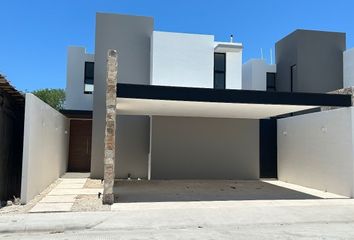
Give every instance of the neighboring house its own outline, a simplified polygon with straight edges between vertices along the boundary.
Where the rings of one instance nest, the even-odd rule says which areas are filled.
[[[115,171],[115,178],[172,179],[258,179],[262,177],[277,177],[281,169],[284,173],[288,169],[282,165],[278,166],[280,161],[278,153],[284,158],[283,152],[279,150],[279,128],[276,123],[290,119],[275,120],[278,115],[287,116],[291,113],[305,110],[318,111],[320,106],[351,106],[350,98],[346,96],[333,96],[324,93],[343,88],[343,52],[345,48],[345,33],[298,30],[276,43],[276,64],[270,65],[262,60],[251,60],[242,65],[242,44],[233,42],[216,42],[213,35],[178,33],[155,31],[153,18],[145,17],[98,13],[96,17],[96,35],[94,56],[85,53],[83,48],[73,47],[69,48],[68,64],[72,59],[79,60],[68,66],[68,89],[75,89],[69,86],[76,84],[78,91],[67,91],[67,108],[63,113],[77,115],[74,120],[79,122],[80,114],[89,109],[93,96],[92,115],[92,136],[84,137],[83,144],[91,148],[90,167],[91,178],[103,178],[104,168],[105,97],[106,57],[108,49],[115,49],[118,53],[117,128],[117,145]],[[79,106],[69,105],[76,97],[87,94],[79,100],[86,100]],[[93,93],[85,93],[85,84],[94,82]],[[76,122],[77,131],[84,132],[83,125]],[[91,62],[94,57],[94,79],[92,80]],[[75,156],[68,162],[80,162]],[[92,144],[84,144],[92,138]],[[78,77],[69,78],[71,74]],[[87,151],[86,147],[81,150]]]
[[[276,81],[276,91],[304,92],[317,93],[329,92],[334,90],[343,88],[343,53],[346,49],[346,33],[303,30],[296,30],[276,43],[275,47],[276,53],[277,76]]]
[[[346,88],[354,86],[354,48],[353,48],[345,51],[343,55],[343,65],[344,63],[343,70],[343,83]]]
[[[267,64],[265,60],[261,59],[251,59],[242,65],[242,89],[250,90],[271,91],[276,91],[275,85],[276,77],[276,64]]]

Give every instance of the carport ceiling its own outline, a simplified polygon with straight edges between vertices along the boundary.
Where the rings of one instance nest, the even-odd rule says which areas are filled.
[[[351,106],[351,95],[346,95],[307,93],[294,93],[241,90],[221,90],[202,88],[170,87],[166,86],[139,85],[126,84],[117,84],[117,113],[124,115],[148,115],[171,116],[209,117],[228,118],[237,118],[260,119],[314,108],[322,106],[329,106],[344,107]]]

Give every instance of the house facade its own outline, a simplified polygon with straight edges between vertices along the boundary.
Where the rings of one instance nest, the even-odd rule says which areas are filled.
[[[171,99],[165,99],[152,106],[150,102],[138,101],[122,101],[130,97],[119,98],[120,91],[118,86],[117,99],[121,99],[121,104],[117,103],[117,126],[116,139],[117,143],[115,173],[115,178],[170,179],[258,179],[262,177],[277,177],[278,165],[277,116],[290,116],[294,112],[312,109],[311,112],[318,112],[320,106],[335,104],[324,100],[323,96],[315,95],[320,100],[311,106],[311,101],[293,102],[288,99],[299,98],[307,99],[306,95],[295,95],[290,93],[324,93],[343,88],[343,52],[345,48],[345,34],[329,32],[298,30],[276,43],[276,64],[268,64],[263,60],[251,60],[242,65],[242,43],[216,41],[213,35],[154,31],[154,18],[146,17],[97,13],[96,21],[95,53],[91,54],[86,53],[84,48],[70,47],[68,51],[67,84],[67,98],[65,114],[71,114],[72,121],[78,129],[91,121],[90,114],[92,114],[91,136],[85,138],[86,145],[83,149],[89,161],[89,170],[92,178],[103,178],[104,138],[105,126],[106,56],[108,49],[115,49],[118,54],[118,85],[130,84],[146,86],[161,86],[161,88],[144,88],[140,91],[169,92],[174,86],[177,93],[186,89],[208,89],[207,94],[248,94],[252,96],[253,90],[268,93],[262,98],[273,97],[276,105],[285,105],[273,111],[271,107],[255,110],[245,102],[242,109],[220,105],[216,106],[189,106],[171,104]],[[69,164],[83,157],[69,156]],[[290,92],[285,97],[277,92]],[[77,130],[82,132],[91,130],[89,125],[85,130]],[[257,104],[265,106],[260,100]],[[320,39],[326,39],[318,45]],[[190,94],[199,94],[193,90]],[[182,97],[181,101],[187,103]]]
[[[104,115],[105,72],[106,64],[105,53],[109,48],[117,49],[119,56],[119,82],[136,84],[165,86],[230,89],[242,89],[242,44],[233,42],[216,42],[213,35],[177,33],[154,31],[152,18],[109,14],[97,14],[94,77],[95,81],[93,94],[85,94],[82,90],[82,77],[75,73],[70,77],[71,59],[82,59],[76,63],[79,67],[74,70],[83,73],[83,67],[89,54],[83,54],[85,49],[75,48],[69,48],[68,65],[68,84],[67,89],[72,89],[71,82],[81,82],[80,93],[67,91],[67,109],[78,110],[87,110],[86,105],[91,99],[80,107],[73,108],[70,104],[80,94],[88,95],[89,98],[93,97],[93,117],[91,170],[91,177],[103,178],[103,151]],[[248,147],[258,149],[258,120],[236,119],[240,124],[234,124],[230,119],[218,118],[195,118],[168,116],[132,116],[123,114],[118,116],[118,124],[120,128],[117,133],[117,141],[120,148],[117,152],[119,161],[116,170],[119,178],[150,178],[154,179],[167,178],[236,178],[255,179],[259,178],[258,159],[258,151],[247,151]],[[247,136],[249,142],[241,141],[242,137],[233,140],[236,147],[232,148],[224,148],[220,142],[221,138],[233,139],[235,133]],[[243,159],[251,164],[247,164],[230,160],[236,157],[244,155]],[[219,152],[224,152],[224,163],[215,161]],[[193,141],[195,153],[203,154],[199,156],[188,150],[190,144],[187,140]],[[202,173],[199,169],[200,164],[206,164],[210,166]],[[187,153],[177,161],[172,157],[180,155],[176,151]],[[195,163],[195,167],[190,166],[190,162],[199,160],[204,162]],[[178,131],[181,135],[176,139],[174,131]],[[179,146],[178,150],[164,145]],[[168,142],[162,134],[170,135]],[[212,172],[219,165],[218,174]],[[195,128],[204,122],[206,126]],[[201,138],[192,140],[191,135]],[[229,164],[235,169],[239,171],[232,171]],[[114,31],[110,28],[114,25]],[[209,137],[204,136],[209,133]]]
[[[353,97],[354,93],[354,50],[346,48],[345,33],[302,30],[297,30],[275,43],[275,64],[269,64],[263,59],[242,60],[243,44],[232,39],[228,42],[218,42],[213,35],[155,31],[153,18],[147,17],[97,13],[96,18],[95,49],[93,53],[87,53],[83,47],[68,47],[66,96],[65,109],[59,112],[30,93],[20,94],[0,75],[0,133],[7,139],[11,139],[0,146],[0,161],[2,173],[0,179],[0,201],[20,195],[22,204],[29,201],[66,172],[90,172],[91,178],[105,179],[106,204],[112,202],[114,178],[152,180],[159,179],[222,179],[255,180],[262,178],[278,178],[279,180],[354,198],[354,121]],[[116,128],[109,126],[109,134],[114,133],[115,151],[109,151],[112,145],[105,145],[107,104],[111,108],[114,101]],[[106,86],[106,77],[113,81],[117,72],[116,92]],[[108,59],[119,64],[110,66],[111,75],[107,73]]]

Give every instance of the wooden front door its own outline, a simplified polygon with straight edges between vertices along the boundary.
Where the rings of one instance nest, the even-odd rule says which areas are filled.
[[[90,172],[91,152],[92,127],[92,120],[70,120],[70,134],[69,149],[69,153],[68,172]]]

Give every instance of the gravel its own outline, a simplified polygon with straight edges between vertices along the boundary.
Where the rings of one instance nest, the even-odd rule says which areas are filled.
[[[99,180],[95,179],[87,179],[86,184],[85,182],[84,188],[103,188],[103,183],[102,181],[98,179]]]
[[[103,205],[102,202],[102,198],[98,198],[98,196],[96,195],[78,195],[76,198],[76,200],[73,205],[71,211],[76,212],[96,211],[110,211],[110,206],[108,205]]]
[[[33,207],[43,198],[56,186],[61,182],[61,179],[58,179],[50,185],[42,192],[33,199],[26,204],[25,205],[19,204],[14,204],[10,205],[0,208],[0,215],[7,214],[21,214],[26,213]]]

